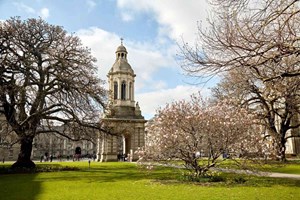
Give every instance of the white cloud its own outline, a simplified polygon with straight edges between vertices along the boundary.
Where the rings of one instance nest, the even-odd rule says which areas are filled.
[[[33,15],[37,15],[44,19],[48,18],[49,16],[49,9],[47,8],[43,8],[39,10],[40,11],[34,9],[34,8],[27,5],[23,3],[17,2],[13,2],[13,4],[18,10],[23,11],[28,14]]]
[[[31,7],[24,4],[20,2],[13,2],[13,5],[17,7],[18,10],[24,11],[29,14],[34,14],[36,13],[35,9],[34,9]]]
[[[90,11],[95,8],[97,4],[96,3],[95,1],[91,0],[87,0],[86,3],[88,7],[89,11]]]
[[[174,88],[164,89],[163,89],[151,92],[143,93],[136,94],[135,99],[139,104],[141,108],[142,112],[146,119],[149,119],[155,115],[156,111],[159,107],[163,107],[168,103],[184,99],[189,99],[192,94],[200,92],[203,97],[208,97],[210,93],[210,91],[206,88],[189,85],[179,85]]]
[[[49,9],[47,8],[42,8],[39,13],[41,18],[45,19],[49,17]]]
[[[89,29],[83,29],[79,30],[76,34],[79,36],[83,43],[83,45],[88,46],[90,49],[91,47],[92,55],[97,58],[97,63],[96,63],[99,68],[99,75],[102,80],[106,80],[107,78],[106,76],[113,63],[115,60],[115,54],[114,54],[116,49],[119,45],[120,43],[119,36],[113,33],[110,33],[98,28],[93,27]]]
[[[206,17],[208,12],[209,6],[205,0],[191,0],[187,1],[177,0],[166,0],[162,1],[158,0],[118,0],[117,5],[121,10],[121,12],[131,12],[135,13],[146,12],[153,13],[156,20],[160,26],[159,31],[160,34],[169,36],[173,39],[177,40],[182,36],[189,42],[194,41],[196,37],[197,27],[197,22],[201,20],[204,25],[206,24]]]
[[[155,82],[155,87],[154,88],[155,90],[159,90],[167,88],[167,85],[166,81],[160,80]]]
[[[134,18],[132,14],[126,12],[122,12],[121,15],[122,20],[128,22],[133,20]]]

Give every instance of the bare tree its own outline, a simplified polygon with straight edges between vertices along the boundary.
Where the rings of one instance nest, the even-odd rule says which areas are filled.
[[[298,118],[300,114],[300,79],[296,77],[285,78],[270,80],[266,82],[256,78],[253,75],[251,70],[243,70],[239,69],[237,70],[233,70],[226,74],[223,79],[213,91],[214,96],[218,99],[229,98],[234,100],[235,104],[240,105],[248,109],[251,113],[255,115],[259,122],[259,124],[265,131],[265,137],[269,140],[273,141],[274,149],[273,155],[278,159],[282,161],[286,160],[285,155],[287,139],[293,137],[299,137],[299,135],[291,134],[290,131],[295,130],[300,126],[300,122]]]
[[[224,160],[219,158],[223,153],[231,154],[232,159],[239,157],[249,158],[251,155],[262,156],[267,153],[260,134],[259,127],[255,125],[254,119],[248,114],[246,110],[235,107],[229,102],[223,101],[214,105],[210,105],[198,96],[192,96],[191,101],[180,101],[169,104],[164,108],[160,109],[147,128],[147,141],[145,151],[140,151],[141,162],[161,162],[173,160],[183,160],[186,168],[192,171],[195,176],[205,176],[211,167],[215,167]]]
[[[205,76],[224,75],[226,80],[219,85],[222,91],[227,90],[227,95],[241,103],[252,110],[257,114],[257,118],[265,122],[261,125],[268,130],[268,136],[273,139],[276,147],[276,156],[281,160],[285,160],[285,144],[288,137],[293,137],[287,135],[288,131],[298,128],[300,122],[296,120],[300,112],[299,86],[300,68],[300,61],[299,57],[300,49],[300,39],[299,35],[300,31],[300,16],[299,1],[295,0],[278,1],[272,0],[255,1],[249,0],[233,1],[215,0],[211,0],[215,7],[214,17],[210,20],[210,26],[205,30],[199,26],[199,40],[194,48],[185,43],[181,49],[183,61],[182,66],[185,71],[190,75],[202,77]]]
[[[0,109],[0,113],[4,114],[6,121],[18,137],[21,145],[20,152],[17,162],[13,164],[13,167],[35,167],[34,163],[30,160],[33,138],[41,133],[55,133],[73,140],[87,139],[92,136],[91,129],[101,129],[99,122],[99,115],[102,111],[106,101],[106,92],[102,87],[103,82],[96,77],[95,58],[91,56],[90,50],[82,45],[78,37],[68,34],[62,27],[51,25],[40,19],[30,19],[23,21],[19,18],[12,18],[0,23],[0,99],[3,109]],[[64,127],[59,129],[52,128],[56,126]]]
[[[209,21],[209,27],[205,29],[199,25],[198,32],[198,39],[195,46],[184,44],[181,48],[181,55],[183,59],[182,66],[185,71],[190,75],[202,77],[209,76],[236,68],[246,68],[252,70],[261,79],[266,81],[283,77],[299,77],[300,73],[299,57],[300,51],[300,39],[299,35],[300,29],[300,12],[298,0],[264,0],[260,1],[250,0],[231,1],[217,0],[212,0],[214,14]],[[261,69],[269,68],[270,73],[262,73]],[[287,64],[286,60],[294,61]]]

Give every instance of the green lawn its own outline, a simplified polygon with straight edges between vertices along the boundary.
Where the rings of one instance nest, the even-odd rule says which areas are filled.
[[[73,200],[80,199],[87,200],[92,199],[125,200],[146,199],[144,200],[175,199],[181,200],[216,199],[270,199],[274,200],[279,199],[300,199],[300,180],[279,179],[258,177],[249,177],[243,176],[247,181],[242,184],[232,183],[234,177],[243,175],[234,175],[230,174],[224,175],[228,180],[224,183],[197,183],[183,182],[179,181],[180,173],[178,170],[162,168],[158,168],[149,172],[139,169],[134,163],[91,163],[91,167],[89,170],[87,162],[59,162],[50,164],[48,168],[56,168],[62,166],[79,167],[77,171],[46,172],[27,174],[0,174],[0,199],[19,200],[34,200],[32,199],[56,200],[60,199],[65,200],[71,199]],[[38,163],[38,167],[46,168],[46,165]],[[4,164],[0,164],[0,168],[4,166]]]
[[[300,161],[298,160],[292,160],[294,161],[289,161],[283,164],[279,163],[271,164],[265,166],[265,167],[267,170],[268,171],[283,173],[294,174],[300,174]]]

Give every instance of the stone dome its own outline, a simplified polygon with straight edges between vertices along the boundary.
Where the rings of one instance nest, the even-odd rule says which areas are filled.
[[[116,53],[119,52],[126,52],[127,54],[127,51],[125,47],[125,45],[124,47],[122,43],[118,48],[117,47]]]
[[[125,72],[134,74],[134,72],[132,68],[128,62],[126,60],[118,59],[113,65],[110,71],[110,73],[119,72]]]
[[[132,68],[128,62],[127,59],[127,55],[128,53],[125,46],[124,46],[122,42],[121,45],[117,48],[116,53],[116,60],[112,67],[110,71],[110,73],[120,72],[125,73],[129,73],[134,74],[134,72]]]

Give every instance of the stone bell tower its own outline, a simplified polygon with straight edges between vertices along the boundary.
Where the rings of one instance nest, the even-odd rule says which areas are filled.
[[[102,153],[101,158],[105,161],[116,160],[125,156],[126,156],[128,160],[137,160],[138,158],[135,152],[139,147],[144,147],[145,143],[145,125],[146,121],[141,114],[139,104],[135,102],[134,95],[135,74],[127,59],[128,52],[123,43],[123,39],[121,39],[121,44],[117,49],[115,53],[116,55],[116,59],[107,76],[108,80],[110,94],[109,101],[109,106],[104,117],[102,119],[105,125],[115,136],[107,135],[103,136]]]

